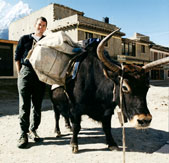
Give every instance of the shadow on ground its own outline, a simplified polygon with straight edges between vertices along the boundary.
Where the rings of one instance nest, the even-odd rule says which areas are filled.
[[[137,130],[133,128],[125,128],[126,144],[126,152],[134,152],[151,153],[155,152],[165,144],[169,137],[169,133],[161,130],[157,130],[155,129],[149,128],[145,130]],[[107,145],[104,143],[106,142],[104,132],[103,134],[102,128],[95,128],[89,129],[85,128],[80,131],[78,140],[79,142],[79,153],[89,152],[98,151],[108,151]],[[35,146],[44,145],[42,146],[54,145],[58,146],[63,145],[68,145],[70,144],[71,134],[66,134],[59,138],[53,137],[47,137],[43,138],[43,142],[37,143],[38,144],[32,143],[29,144],[28,148]],[[115,128],[117,129],[112,129],[112,134],[116,142],[120,148],[120,151],[122,151],[122,129],[120,128]],[[98,149],[94,148],[95,147],[89,149],[87,148],[80,150],[81,149],[83,145],[92,144],[96,144],[98,143],[105,144],[105,148]]]
[[[165,80],[167,81],[159,80],[151,80],[150,83],[150,85],[164,87],[169,87],[169,81]]]

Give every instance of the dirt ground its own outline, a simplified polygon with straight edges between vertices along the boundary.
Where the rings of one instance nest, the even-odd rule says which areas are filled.
[[[32,142],[30,139],[28,149],[17,149],[17,141],[19,137],[18,101],[18,97],[16,88],[2,87],[0,89],[0,163],[72,163],[119,163],[123,161],[122,142],[122,130],[116,114],[112,117],[112,133],[115,140],[121,149],[121,151],[109,151],[105,142],[105,137],[100,124],[90,119],[86,116],[82,116],[82,128],[79,135],[79,154],[72,154],[70,143],[71,133],[65,128],[63,118],[60,121],[62,136],[61,138],[56,138],[54,131],[54,114],[51,105],[50,100],[46,97],[43,103],[42,119],[41,124],[38,130],[38,134],[43,138],[43,142],[37,143]],[[131,127],[130,124],[125,124],[126,144],[126,163],[169,163],[169,151],[158,150],[163,146],[164,146],[169,139],[169,89],[168,84],[161,83],[157,84],[153,83],[150,88],[147,96],[148,106],[153,118],[151,125],[147,130],[137,130]]]

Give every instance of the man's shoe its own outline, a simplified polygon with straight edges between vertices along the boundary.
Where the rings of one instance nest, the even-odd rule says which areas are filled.
[[[36,142],[38,142],[42,140],[38,135],[36,131],[30,131],[29,134],[29,138]]]
[[[17,143],[18,148],[26,148],[28,143],[28,138],[27,134],[22,134],[18,141],[18,145]]]

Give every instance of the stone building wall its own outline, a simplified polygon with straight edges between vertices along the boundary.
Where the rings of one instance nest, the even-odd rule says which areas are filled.
[[[150,51],[149,44],[145,44],[137,42],[136,45],[136,57],[142,60],[150,61],[148,60],[150,60]],[[144,54],[141,50],[141,46],[145,46],[145,51]]]
[[[70,8],[62,5],[54,4],[53,5],[53,10],[54,8],[53,13],[53,21],[62,19],[68,17],[72,15],[79,14],[77,15],[82,15],[83,17],[84,13]]]
[[[48,22],[47,31],[44,33],[46,34],[51,31],[52,27],[53,29],[53,24],[55,20],[59,20],[63,18],[68,17],[75,14],[83,15],[83,13],[72,9],[64,6],[62,5],[55,4],[51,4],[41,9],[31,13],[31,14],[10,24],[9,29],[9,40],[14,40],[18,41],[21,36],[25,34],[28,34],[34,32],[34,25],[37,18],[42,16],[46,18]]]

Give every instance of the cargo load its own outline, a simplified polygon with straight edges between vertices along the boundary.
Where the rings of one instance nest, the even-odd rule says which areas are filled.
[[[44,38],[36,43],[36,44],[33,48],[28,55],[27,60],[28,58],[30,62],[38,77],[41,81],[50,85],[56,84],[61,85],[65,85],[66,74],[68,69],[70,60],[74,57],[81,51],[83,50],[82,46],[78,43],[74,42],[65,32],[61,31],[58,32],[49,34]]]

